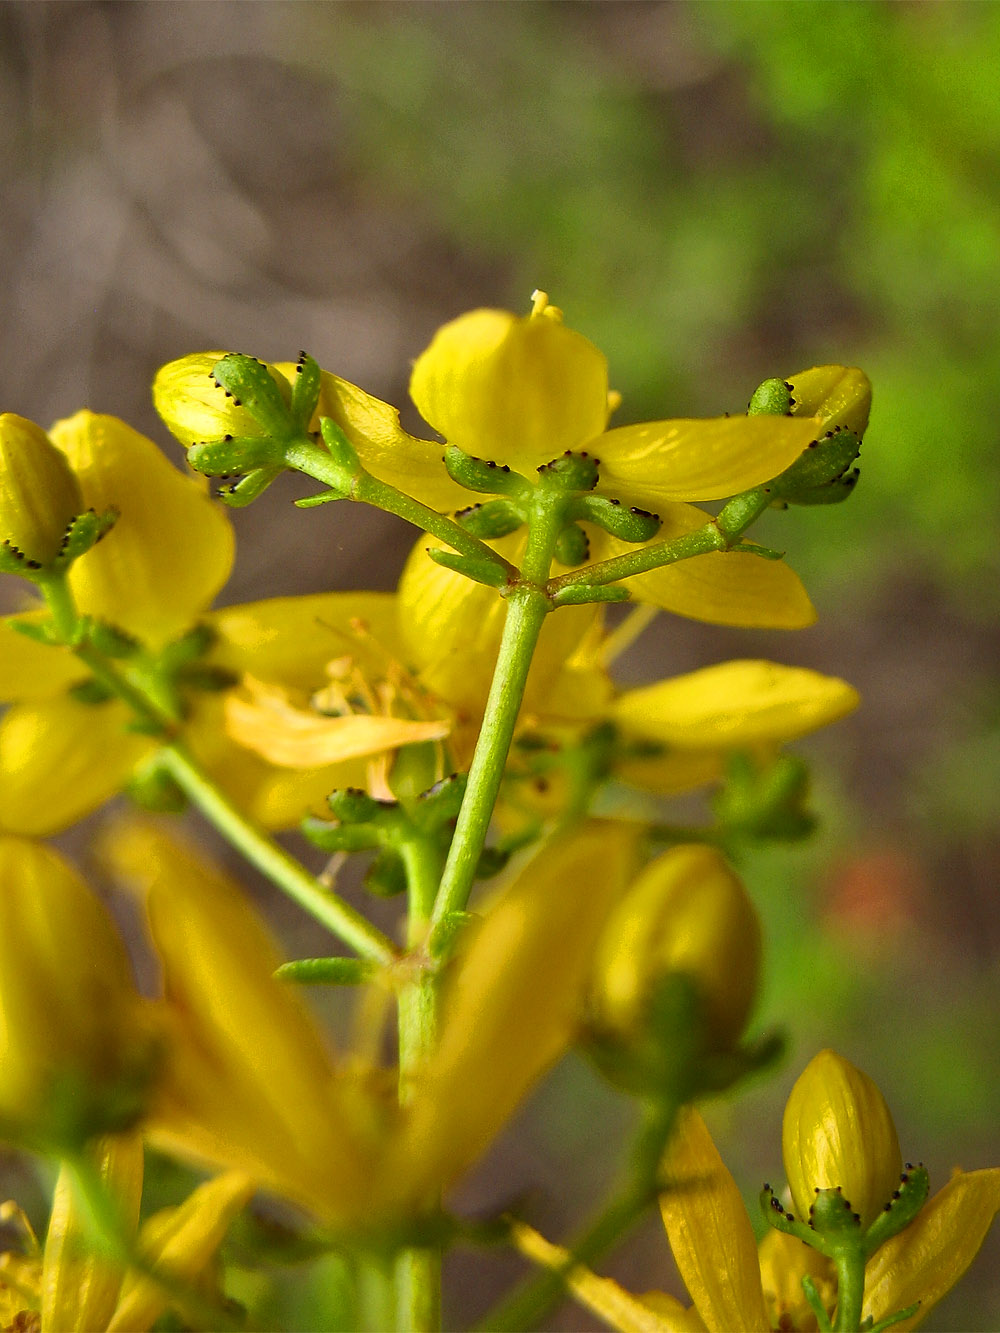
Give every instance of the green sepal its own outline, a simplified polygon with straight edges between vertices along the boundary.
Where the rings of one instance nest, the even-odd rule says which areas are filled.
[[[467,774],[455,773],[444,778],[420,794],[410,813],[415,824],[426,832],[436,832],[458,817],[467,785]]]
[[[560,531],[554,547],[555,559],[565,567],[578,567],[587,561],[590,551],[590,541],[585,531],[576,523],[570,523]]]
[[[185,793],[154,757],[138,766],[134,771],[125,788],[127,795],[141,808],[152,813],[179,813],[187,809],[188,801]]]
[[[187,451],[187,459],[191,467],[202,475],[223,478],[245,473],[259,467],[279,464],[284,456],[281,442],[266,436],[237,436],[227,435],[221,439],[193,444]]]
[[[405,866],[399,854],[390,848],[383,848],[378,853],[366,871],[363,882],[368,891],[380,897],[393,897],[406,892],[408,881]]]
[[[276,979],[304,984],[355,985],[363,983],[372,976],[374,969],[366,960],[350,957],[318,957],[292,960],[278,967],[273,974]]]
[[[463,575],[476,582],[497,588],[505,587],[508,582],[508,574],[506,568],[491,560],[466,556],[450,550],[439,548],[429,548],[427,552],[430,558],[440,565]]]
[[[229,354],[213,365],[212,374],[215,382],[235,403],[245,409],[266,435],[284,439],[298,432],[298,425],[290,409],[291,387],[285,379],[256,358],[240,354]]]
[[[218,634],[214,627],[206,623],[199,623],[165,646],[160,652],[159,661],[169,670],[175,670],[204,656],[217,642]]]
[[[477,861],[475,872],[475,879],[480,880],[492,878],[501,873],[507,866],[510,860],[511,852],[501,846],[494,845],[483,848]]]
[[[791,386],[780,378],[772,378],[764,381],[754,392],[747,407],[747,416],[762,414],[779,415],[790,415],[793,403]]]
[[[479,918],[477,914],[465,911],[451,911],[444,915],[430,936],[428,945],[431,956],[437,958],[449,955],[453,950],[457,939],[466,928]]]
[[[175,674],[177,683],[194,690],[210,693],[218,693],[234,687],[238,682],[236,674],[223,667],[205,663],[193,663],[179,668]]]
[[[54,564],[61,566],[70,563],[88,551],[101,540],[114,525],[119,516],[119,510],[112,508],[98,515],[92,508],[74,517],[68,526]]]
[[[853,1209],[850,1201],[846,1199],[839,1187],[816,1189],[814,1202],[810,1207],[810,1224],[816,1233],[831,1250],[856,1249],[860,1247],[862,1240],[861,1217]]]
[[[645,542],[655,537],[662,525],[659,516],[635,507],[627,507],[614,499],[597,495],[580,496],[572,508],[574,517],[590,522],[622,540],[632,543]]]
[[[556,607],[593,603],[612,602],[624,602],[630,600],[630,594],[627,588],[617,584],[594,585],[581,583],[563,585],[551,598],[552,605]]]
[[[446,445],[444,451],[443,460],[447,471],[453,480],[460,485],[475,492],[521,498],[531,493],[531,483],[522,475],[511,470],[508,466],[470,456],[454,445]]]
[[[494,539],[503,537],[517,531],[525,521],[520,509],[507,499],[500,498],[469,507],[456,513],[454,518],[464,530],[481,539]]]
[[[89,706],[99,706],[110,701],[115,696],[115,692],[94,677],[77,682],[69,687],[67,692],[76,702]]]
[[[385,803],[380,802],[361,789],[355,788],[345,788],[332,791],[327,798],[327,804],[337,820],[343,825],[365,824],[370,823],[382,812]]]
[[[767,508],[774,498],[770,486],[755,488],[729,499],[717,515],[715,523],[721,534],[729,541],[733,541]]]
[[[125,659],[135,656],[141,649],[140,641],[121,629],[107,622],[87,617],[85,623],[85,638],[88,643],[104,656],[115,659]]]
[[[397,751],[390,770],[388,784],[393,795],[408,814],[416,807],[422,795],[434,784],[440,773],[440,746],[431,740],[404,745]]]
[[[318,403],[321,387],[321,370],[314,358],[302,351],[297,362],[296,371],[291,388],[291,411],[301,429],[307,432]]]
[[[811,443],[791,466],[769,483],[769,489],[774,497],[792,504],[817,504],[836,503],[846,499],[856,484],[859,473],[852,465],[860,452],[860,441],[854,433],[845,429],[838,429]]]
[[[784,552],[749,542],[740,542],[734,549],[741,553],[749,553],[766,560],[774,562],[784,559]]]
[[[585,452],[575,452],[567,450],[563,455],[539,466],[537,470],[541,482],[555,485],[561,492],[590,491],[597,485],[599,477],[599,461]]]
[[[818,1234],[804,1221],[785,1210],[769,1185],[765,1184],[759,1195],[759,1202],[762,1215],[769,1226],[786,1234],[793,1235],[811,1247],[826,1253]]]
[[[39,562],[30,560],[11,543],[8,538],[0,544],[0,572],[30,578],[33,572],[43,568]]]
[[[748,752],[736,751],[728,758],[725,783],[712,800],[712,807],[718,821],[726,832],[753,841],[797,841],[809,835],[815,827],[815,819],[806,808],[809,791],[809,774],[807,765],[800,757],[783,753],[770,760],[755,760]]]
[[[929,1191],[929,1175],[922,1163],[915,1166],[908,1164],[901,1176],[899,1188],[895,1191],[892,1198],[869,1227],[864,1238],[865,1253],[868,1257],[886,1241],[910,1224],[915,1218],[926,1201]]]
[[[308,841],[318,848],[329,853],[369,850],[378,847],[381,842],[380,832],[371,824],[342,824],[322,819],[315,816],[309,816],[300,823],[301,831]]]
[[[352,480],[362,474],[363,470],[356,450],[339,424],[333,418],[323,417],[320,422],[320,430],[322,438],[330,454],[337,464],[348,472]]]
[[[220,488],[217,494],[219,499],[229,507],[236,508],[246,507],[261,495],[285,470],[284,464],[278,463],[253,469],[239,480],[230,485]]]

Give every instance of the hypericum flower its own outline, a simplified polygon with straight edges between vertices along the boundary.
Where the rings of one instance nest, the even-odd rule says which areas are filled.
[[[859,1215],[862,1228],[867,1228],[890,1199],[899,1182],[902,1157],[891,1113],[879,1089],[870,1078],[830,1049],[816,1055],[795,1083],[785,1107],[782,1141],[786,1175],[798,1217],[807,1221],[818,1189],[839,1189],[852,1210]]]
[[[689,1106],[681,1112],[664,1165],[668,1187],[661,1196],[661,1210],[675,1261],[694,1304],[688,1308],[662,1291],[633,1296],[618,1285],[577,1266],[567,1280],[577,1299],[621,1333],[734,1333],[813,1333],[818,1320],[802,1292],[802,1277],[810,1277],[828,1314],[837,1305],[834,1264],[797,1238],[771,1231],[758,1246],[738,1186],[725,1166],[698,1111]],[[861,1320],[877,1323],[920,1301],[917,1311],[891,1326],[906,1333],[918,1327],[969,1267],[1000,1207],[1000,1167],[955,1175],[923,1208],[912,1223],[881,1246],[868,1261],[865,1271],[865,1299]],[[525,1254],[546,1266],[555,1266],[569,1257],[525,1227],[514,1238]]]
[[[709,523],[711,516],[685,502],[726,498],[767,482],[788,467],[823,429],[819,419],[766,415],[652,422],[607,430],[610,404],[606,358],[589,340],[567,327],[544,293],[536,293],[533,312],[525,319],[501,310],[477,309],[443,326],[414,365],[410,393],[423,417],[452,444],[467,453],[529,474],[566,451],[584,451],[601,464],[597,492],[626,504],[655,510],[664,522],[656,541],[679,536]],[[627,581],[632,594],[682,615],[733,625],[787,627],[809,624],[816,616],[799,580],[786,565],[738,552],[715,552],[649,572]],[[591,534],[591,559],[601,559],[636,548],[595,529]]]
[[[233,534],[227,515],[211,503],[202,485],[174,469],[154,444],[117,419],[83,411],[51,428],[49,440],[74,473],[84,504],[100,512],[116,507],[120,515],[110,536],[72,565],[68,580],[80,613],[114,625],[156,651],[188,630],[228,577],[233,557]],[[0,723],[0,777],[5,791],[0,826],[33,836],[57,831],[89,812],[122,787],[155,742],[128,729],[132,714],[119,700],[84,704],[73,689],[91,674],[68,648],[49,647],[0,624],[0,700],[15,700]]]
[[[8,1273],[18,1286],[8,1294],[0,1287],[0,1314],[8,1327],[30,1329],[32,1317],[52,1333],[145,1333],[169,1307],[185,1313],[184,1290],[198,1295],[199,1311],[221,1299],[211,1280],[211,1266],[229,1224],[253,1193],[251,1181],[234,1171],[199,1185],[182,1204],[161,1210],[138,1226],[143,1173],[143,1146],[138,1134],[124,1134],[98,1139],[90,1150],[101,1181],[113,1201],[124,1232],[119,1239],[133,1245],[145,1264],[160,1270],[170,1283],[168,1291],[149,1277],[124,1270],[109,1257],[95,1250],[68,1170],[64,1166],[57,1180],[44,1248],[40,1252],[29,1227],[24,1227],[30,1253],[8,1252],[0,1255],[0,1284]]]
[[[183,845],[145,823],[127,825],[109,838],[107,851],[114,868],[145,891],[152,941],[162,963],[170,1045],[146,1129],[153,1141],[170,1151],[246,1172],[257,1182],[334,1224],[378,1222],[378,1218],[425,1208],[485,1148],[531,1085],[571,1041],[596,937],[632,869],[633,833],[614,826],[594,825],[543,850],[496,902],[479,929],[460,942],[444,996],[439,1043],[424,1069],[415,1071],[409,1103],[401,1112],[388,1074],[350,1055],[337,1060],[295,991],[273,977],[278,953],[233,884]],[[581,898],[575,887],[586,874],[589,892]],[[390,973],[380,984],[398,984]]]
[[[589,1004],[590,1018],[598,1032],[627,1041],[641,1039],[650,1022],[650,1010],[657,988],[669,975],[682,974],[690,980],[703,1007],[705,1035],[712,1048],[725,1049],[740,1037],[756,995],[761,957],[761,928],[747,891],[718,851],[703,844],[673,847],[646,866],[611,915],[596,954]]]
[[[156,1039],[132,979],[127,955],[106,911],[74,871],[52,850],[23,838],[0,837],[0,1092],[0,1135],[35,1148],[73,1147],[94,1134],[133,1123],[141,1113],[155,1062]]]

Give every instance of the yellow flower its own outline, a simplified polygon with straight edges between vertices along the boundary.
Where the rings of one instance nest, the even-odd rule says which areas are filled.
[[[884,1098],[872,1080],[834,1052],[826,1049],[813,1058],[796,1082],[786,1104],[783,1125],[783,1152],[786,1174],[798,1217],[807,1222],[818,1189],[839,1189],[854,1212],[860,1215],[862,1228],[867,1228],[887,1203],[899,1182],[902,1160],[896,1130]]]
[[[39,1255],[30,1227],[25,1226],[30,1252],[25,1256],[12,1251],[0,1255],[0,1280],[9,1276],[13,1281],[9,1294],[0,1288],[0,1316],[13,1328],[30,1327],[31,1314],[48,1333],[145,1333],[169,1307],[185,1312],[184,1292],[196,1293],[200,1310],[210,1303],[204,1279],[232,1218],[250,1198],[253,1189],[248,1179],[232,1171],[198,1186],[182,1204],[162,1210],[138,1226],[143,1173],[143,1148],[138,1134],[102,1137],[90,1149],[98,1177],[112,1200],[124,1231],[121,1238],[133,1246],[145,1265],[159,1270],[168,1281],[166,1289],[149,1276],[125,1271],[110,1258],[94,1250],[69,1170],[64,1165],[57,1180],[44,1248]]]
[[[278,953],[238,891],[222,874],[175,840],[146,823],[126,825],[109,839],[107,853],[115,869],[145,891],[152,940],[162,963],[170,1045],[146,1132],[163,1149],[235,1169],[334,1225],[366,1224],[426,1207],[484,1150],[529,1088],[571,1041],[596,938],[632,867],[633,834],[625,829],[597,824],[542,851],[500,897],[480,926],[460,942],[444,992],[440,1040],[424,1069],[415,1072],[412,1096],[403,1111],[397,1106],[395,1080],[357,1055],[335,1056],[295,991],[273,977]],[[392,987],[402,981],[390,973],[373,984]],[[589,890],[582,896],[577,887],[586,876]]]
[[[717,850],[699,844],[672,848],[647,865],[615,909],[602,937],[596,954],[590,1004],[592,1019],[599,1032],[614,1034],[627,1041],[640,1037],[650,1022],[649,1011],[657,985],[670,975],[683,974],[690,979],[702,1004],[707,1039],[713,1048],[727,1049],[740,1037],[756,995],[761,955],[761,927],[745,888]]]
[[[233,534],[227,516],[210,501],[201,484],[181,475],[152,443],[117,419],[84,411],[53,426],[49,438],[74,473],[85,506],[101,512],[115,507],[120,513],[111,535],[72,565],[68,580],[80,612],[115,625],[156,651],[189,629],[228,577],[233,557]],[[137,764],[156,743],[127,729],[132,714],[121,701],[87,704],[68,691],[90,675],[68,648],[53,648],[27,638],[4,623],[0,625],[0,700],[15,700],[0,722],[0,778],[5,792],[0,827],[37,836],[55,832],[89,812],[122,787]]]
[[[54,851],[25,839],[0,836],[0,1092],[0,1134],[32,1147],[50,1148],[61,1143],[72,1146],[97,1132],[133,1123],[141,1112],[155,1058],[155,1038],[132,979],[127,954],[105,910],[75,873]]]
[[[566,451],[584,451],[601,462],[597,491],[628,504],[656,510],[663,522],[657,541],[678,536],[709,523],[711,516],[685,502],[729,497],[768,481],[788,467],[820,432],[821,422],[807,417],[765,416],[651,422],[608,430],[609,401],[606,359],[586,338],[564,326],[560,313],[538,292],[533,312],[526,319],[499,310],[475,310],[442,327],[415,364],[409,390],[425,419],[463,452],[529,473]],[[811,623],[816,615],[796,576],[786,565],[738,552],[716,552],[649,572],[627,581],[633,595],[683,615],[732,625],[794,627]],[[636,548],[588,526],[592,559],[603,559]]]

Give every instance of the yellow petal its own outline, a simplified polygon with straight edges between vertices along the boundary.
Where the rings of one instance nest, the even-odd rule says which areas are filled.
[[[563,1052],[575,1031],[594,947],[612,905],[622,893],[632,867],[635,837],[626,826],[594,821],[575,834],[549,843],[500,897],[465,944],[444,990],[439,1044],[417,1084],[399,1150],[399,1166],[387,1172],[389,1179],[406,1169],[409,1189],[421,1192],[444,1188],[485,1149],[534,1082]]]
[[[842,427],[850,430],[860,438],[867,428],[872,393],[870,381],[861,369],[833,365],[817,367],[797,373],[787,379],[793,398],[793,414],[818,418],[824,431]]]
[[[627,733],[684,749],[728,749],[793,740],[846,715],[860,702],[856,691],[842,680],[804,668],[797,668],[760,660],[736,660],[712,666],[625,693],[610,706],[613,718]]]
[[[428,722],[414,721],[388,716],[357,714],[330,717],[292,705],[286,691],[245,676],[241,692],[227,695],[225,711],[227,729],[231,737],[272,764],[295,769],[315,768],[351,759],[373,756],[409,744],[444,738],[452,727],[448,720]]]
[[[450,479],[443,462],[443,446],[439,443],[413,437],[399,425],[399,411],[352,384],[323,371],[316,419],[329,416],[339,425],[354,447],[363,466],[373,475],[436,510],[453,510],[469,504],[469,492]]]
[[[29,638],[13,628],[12,619],[34,622],[44,619],[47,613],[38,610],[0,620],[0,701],[41,699],[59,692],[72,682],[85,678],[89,673],[68,648],[45,645]]]
[[[4,792],[0,809],[0,828],[36,836],[54,834],[91,812],[122,788],[137,763],[155,747],[155,741],[124,730],[131,716],[126,706],[116,701],[90,706],[79,703],[66,694],[40,701],[11,707],[0,722],[0,783]]]
[[[619,1333],[686,1333],[703,1329],[704,1325],[693,1310],[689,1310],[668,1294],[660,1292],[641,1298],[630,1293],[613,1280],[601,1277],[582,1265],[574,1265],[564,1273],[564,1281],[579,1303],[594,1313],[609,1327]],[[548,1241],[532,1228],[523,1223],[515,1223],[510,1238],[519,1252],[537,1264],[555,1270],[564,1269],[570,1258],[569,1251]]]
[[[42,1324],[47,1333],[92,1333],[106,1328],[114,1310],[122,1281],[122,1271],[116,1264],[90,1251],[87,1244],[90,1234],[69,1172],[64,1166],[57,1181],[44,1251],[42,1283]],[[101,1180],[112,1197],[127,1238],[134,1237],[138,1222],[143,1175],[143,1151],[141,1137],[129,1134],[100,1139],[92,1148]]]
[[[180,474],[152,442],[115,418],[82,411],[52,427],[52,439],[67,456],[79,478],[86,504],[100,512],[115,507],[121,515],[107,538],[73,565],[69,580],[80,610],[109,620],[157,646],[183,632],[210,602],[229,576],[234,552],[233,530],[224,510],[210,500],[201,484]]]
[[[260,436],[262,429],[246,409],[235,404],[232,398],[214,381],[213,366],[227,354],[219,350],[187,355],[162,366],[154,378],[152,391],[154,406],[171,433],[187,448],[196,443],[220,439],[227,435]],[[276,367],[269,367],[272,376],[283,390],[287,401],[291,390],[286,378]]]
[[[790,466],[822,430],[822,424],[814,419],[761,415],[651,422],[617,428],[594,441],[592,448],[601,463],[599,489],[609,495],[652,509],[672,501],[714,500],[730,497],[769,481]]]
[[[64,457],[37,424],[14,414],[0,414],[0,544],[10,544],[26,559],[46,565],[58,554],[70,521],[84,509],[79,483]]]
[[[746,628],[802,628],[815,622],[816,613],[796,573],[783,561],[770,561],[749,553],[716,551],[666,565],[622,582],[634,598],[700,621]],[[656,540],[668,540],[695,530],[711,521],[711,515],[693,506],[672,503],[659,509],[663,524]],[[639,548],[602,533],[592,533],[591,559],[595,561],[615,557]]]
[[[832,1050],[824,1050],[812,1059],[793,1086],[784,1110],[782,1146],[786,1175],[799,1219],[807,1222],[817,1189],[839,1189],[866,1229],[880,1213],[897,1186],[902,1165],[899,1144],[891,1114],[879,1089],[869,1077]]]
[[[682,1109],[664,1164],[671,1185],[660,1197],[661,1211],[675,1260],[698,1312],[710,1333],[771,1333],[762,1293],[756,1241],[738,1187],[721,1159],[702,1118],[692,1106]]]
[[[524,318],[499,310],[479,308],[441,327],[414,365],[409,392],[424,418],[452,444],[472,455],[510,466],[519,471],[529,471],[569,450],[577,450],[603,431],[608,415],[607,361],[592,343],[544,312]]]
[[[140,1048],[140,1006],[126,952],[105,909],[71,867],[52,849],[22,837],[0,836],[0,1028],[0,1125],[38,1134],[43,1141],[66,1132],[94,1133],[109,1123],[101,1107],[111,1107],[114,1093],[125,1090],[125,1076],[137,1071],[145,1051]]]
[[[193,1284],[212,1262],[232,1220],[254,1193],[253,1181],[241,1173],[229,1172],[201,1185],[180,1205],[162,1210],[144,1222],[139,1239],[139,1251],[145,1259],[180,1284]],[[172,1302],[160,1286],[150,1279],[130,1272],[124,1281],[119,1301],[107,1326],[107,1333],[145,1333]]]
[[[1000,1167],[964,1173],[959,1171],[922,1209],[913,1223],[878,1249],[866,1265],[864,1317],[872,1316],[876,1322],[920,1300],[920,1308],[912,1317],[892,1326],[904,1332],[918,1327],[942,1297],[953,1287],[973,1261],[1000,1207]]]
[[[810,1246],[791,1235],[769,1228],[758,1246],[762,1285],[773,1328],[815,1328],[816,1322],[803,1292],[802,1278],[808,1276],[813,1280],[828,1311],[832,1311],[836,1301],[836,1278],[832,1262]]]
[[[211,655],[211,661],[240,675],[248,671],[263,679],[311,692],[325,683],[325,666],[331,659],[349,656],[375,671],[404,655],[397,620],[397,599],[392,593],[335,592],[270,599],[227,607],[212,613],[208,620],[220,637]]]
[[[339,1104],[333,1083],[333,1065],[322,1036],[296,993],[272,977],[281,957],[235,885],[219,870],[149,822],[133,822],[118,828],[106,841],[106,855],[117,872],[145,891],[152,938],[163,967],[166,1000],[174,1019],[174,1038],[150,1132],[166,1147],[245,1172],[259,1182],[329,1218],[364,1210],[370,1185],[371,1165]]]
[[[426,554],[428,547],[440,544],[425,538],[416,543],[399,583],[399,615],[410,659],[419,668],[422,682],[437,696],[468,717],[476,718],[482,714],[497,657],[506,614],[506,603],[497,591],[436,564]],[[563,608],[545,619],[529,673],[522,711],[559,711],[562,701],[554,689],[565,666],[599,615],[593,606]],[[523,547],[523,537],[516,535],[491,544],[507,558],[517,558]]]
[[[725,760],[722,751],[676,750],[663,755],[646,758],[625,759],[616,764],[615,775],[624,782],[641,789],[664,795],[670,795],[693,790],[720,779],[725,770]]]

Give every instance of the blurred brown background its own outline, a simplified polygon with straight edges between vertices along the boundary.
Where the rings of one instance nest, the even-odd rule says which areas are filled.
[[[951,1167],[996,1163],[1000,698],[997,679],[1000,333],[1000,7],[974,3],[485,3],[45,3],[0,5],[1,406],[46,424],[84,405],[124,417],[181,459],[151,410],[148,382],[163,361],[210,346],[288,360],[304,346],[327,368],[402,406],[409,366],[440,322],[480,303],[523,309],[539,285],[606,351],[625,402],[617,420],[741,410],[759,380],[833,359],[865,366],[877,393],[858,492],[845,507],[771,515],[763,539],[785,548],[815,596],[821,623],[798,635],[739,633],[660,618],[624,666],[633,681],[733,656],[770,656],[847,677],[863,691],[863,711],[811,744],[822,833],[808,848],[767,850],[745,868],[769,930],[771,977],[761,1019],[788,1027],[793,1053],[780,1075],[715,1116],[728,1160],[750,1193],[778,1171],[780,1105],[797,1071],[819,1045],[834,1044],[878,1079],[897,1115],[905,1154],[927,1160],[939,1185]],[[392,587],[413,536],[401,525],[349,505],[295,512],[288,477],[235,519],[241,548],[225,601],[330,588]],[[481,1209],[530,1186],[537,1220],[555,1235],[596,1192],[626,1111],[572,1060],[554,1075],[467,1195]],[[985,1256],[967,1287],[939,1308],[935,1329],[995,1328],[1000,1288]],[[613,1270],[638,1291],[673,1281],[662,1235],[650,1224]],[[478,1256],[463,1260],[456,1328],[489,1303]],[[551,1327],[583,1328],[581,1313],[567,1308]],[[298,1299],[278,1283],[287,1321]],[[20,594],[9,580],[0,589],[8,609]]]

